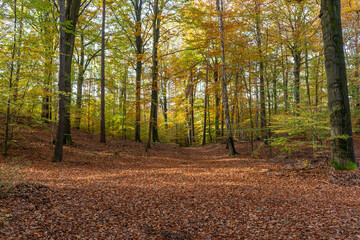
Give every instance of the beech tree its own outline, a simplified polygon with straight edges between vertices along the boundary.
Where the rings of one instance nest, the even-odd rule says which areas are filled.
[[[71,83],[71,77],[72,59],[74,47],[76,25],[78,20],[81,3],[81,0],[66,0],[59,0],[60,20],[59,53],[59,71],[58,82],[59,92],[58,115],[58,123],[56,136],[54,153],[52,161],[55,162],[62,162],[62,155],[63,143],[72,144],[70,129],[71,125],[70,125]],[[85,1],[83,4],[85,8],[90,2]]]
[[[101,114],[100,133],[100,142],[106,143],[105,132],[105,0],[103,0],[102,3],[102,29],[101,48]]]
[[[228,101],[227,90],[227,83],[226,68],[225,53],[224,36],[223,15],[223,1],[221,0],[216,0],[217,10],[219,15],[218,17],[219,21],[220,43],[221,52],[222,68],[222,95],[223,107],[225,114],[225,119],[227,139],[227,146],[229,149],[229,155],[234,155],[237,153],[235,149],[233,140],[232,135],[231,125],[230,118]]]
[[[347,78],[343,44],[341,18],[341,9],[340,0],[321,0],[321,21],[324,45],[325,66],[327,78],[328,96],[328,104],[330,117],[331,137],[331,164],[335,165],[335,168],[351,170],[357,168],[354,153],[350,109],[348,95]]]

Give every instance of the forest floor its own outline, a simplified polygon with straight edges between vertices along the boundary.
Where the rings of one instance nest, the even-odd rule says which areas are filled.
[[[182,148],[171,144],[153,144],[149,151],[145,153],[145,144],[108,138],[106,144],[100,144],[97,136],[78,130],[72,130],[75,146],[64,148],[64,161],[60,163],[52,163],[51,133],[46,125],[22,128],[16,144],[12,146],[8,157],[0,156],[1,180],[9,185],[2,188],[2,196],[0,200],[0,239],[7,239],[360,239],[360,171],[335,171],[327,166],[326,153],[321,156],[314,157],[309,150],[300,151],[287,156],[280,155],[270,158],[267,147],[260,149],[255,156],[251,157],[249,144],[244,142],[236,143],[236,149],[240,154],[229,157],[224,144],[216,144],[203,147]],[[356,153],[359,158],[360,136],[356,136]]]

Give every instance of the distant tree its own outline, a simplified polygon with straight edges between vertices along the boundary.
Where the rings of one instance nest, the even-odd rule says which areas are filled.
[[[106,143],[105,132],[105,0],[102,1],[103,6],[102,17],[102,26],[101,53],[101,115],[100,134],[100,142]]]

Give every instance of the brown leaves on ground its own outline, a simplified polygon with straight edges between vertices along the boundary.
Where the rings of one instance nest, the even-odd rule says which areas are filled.
[[[1,169],[20,163],[19,174],[23,177],[7,188],[0,205],[1,238],[6,239],[265,239],[360,239],[360,186],[356,182],[360,175],[359,171],[351,172],[333,172],[322,164],[312,164],[315,160],[311,159],[305,164],[294,155],[287,158],[281,157],[269,159],[267,151],[259,152],[256,159],[250,157],[248,143],[237,143],[236,147],[239,155],[229,157],[224,145],[220,144],[203,147],[182,148],[169,144],[153,144],[149,151],[145,153],[145,144],[128,141],[109,139],[107,144],[100,144],[98,137],[78,130],[73,130],[73,138],[77,147],[65,147],[63,163],[51,163],[52,150],[50,143],[50,134],[48,130],[38,128],[34,131],[27,130],[22,134],[23,139],[11,151],[11,156],[1,158]]]

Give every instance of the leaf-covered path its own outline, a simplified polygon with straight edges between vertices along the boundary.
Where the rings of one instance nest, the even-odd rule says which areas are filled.
[[[109,139],[106,145],[98,143],[98,137],[79,131],[73,130],[76,147],[66,147],[64,163],[50,163],[52,152],[49,142],[50,136],[48,131],[39,128],[34,132],[25,132],[21,147],[14,149],[10,157],[0,157],[2,169],[8,169],[9,165],[17,168],[23,176],[4,196],[0,203],[2,231],[0,237],[4,239],[266,239],[360,239],[360,186],[356,184],[337,184],[337,176],[340,183],[342,177],[359,178],[359,172],[334,174],[328,168],[298,168],[290,167],[291,159],[286,163],[277,159],[267,159],[267,153],[255,159],[249,158],[249,147],[247,143],[237,143],[236,147],[240,154],[232,157],[227,156],[227,151],[222,144],[193,148],[180,148],[174,145],[164,144],[156,144],[146,153],[144,143]],[[20,163],[19,167],[13,166]]]

